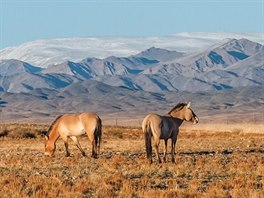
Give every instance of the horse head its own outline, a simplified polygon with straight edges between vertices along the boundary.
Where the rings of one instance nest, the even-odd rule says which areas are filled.
[[[54,153],[56,148],[56,144],[55,146],[54,142],[50,141],[49,136],[46,135],[45,138],[46,142],[45,140],[45,152],[44,154],[48,156],[52,156]]]
[[[184,114],[185,114],[184,117],[186,121],[190,121],[194,123],[195,124],[199,122],[199,120],[195,113],[193,111],[190,107],[191,103],[189,101],[188,104],[185,106],[184,111],[185,111]]]
[[[190,109],[191,104],[190,102],[188,103],[180,103],[175,106],[168,114],[172,116],[173,117],[183,120],[193,122],[194,124],[198,123],[199,119],[198,118],[191,108]]]

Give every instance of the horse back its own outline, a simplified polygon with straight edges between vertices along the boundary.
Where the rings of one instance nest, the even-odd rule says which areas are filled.
[[[97,127],[98,123],[101,123],[98,115],[94,113],[86,112],[88,113],[72,114],[64,114],[58,121],[58,126],[60,130],[61,131],[70,133],[68,135],[72,134],[73,133],[77,135],[78,134],[79,135],[84,133],[84,131],[94,131]]]
[[[82,113],[79,115],[80,119],[80,120],[82,124],[86,129],[93,130],[99,127],[101,128],[101,119],[100,118],[97,114],[88,112],[86,113]],[[100,126],[98,126],[99,124]]]
[[[162,120],[160,115],[152,113],[153,114],[148,114],[144,119],[142,123],[142,127],[143,133],[150,132],[150,130],[153,135],[154,135],[154,134],[159,136],[160,132],[160,129],[162,125]]]

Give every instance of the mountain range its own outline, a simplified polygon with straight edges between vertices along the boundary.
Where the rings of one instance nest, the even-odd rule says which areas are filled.
[[[217,95],[219,104],[223,106],[217,110],[232,109],[242,105],[237,100],[243,96],[246,100],[250,94],[248,90],[255,89],[258,96],[254,96],[252,106],[256,102],[260,105],[264,104],[263,96],[264,78],[264,45],[245,39],[226,39],[209,47],[190,53],[152,47],[139,53],[125,57],[110,56],[106,58],[89,57],[76,62],[68,60],[64,62],[43,67],[43,65],[32,65],[21,60],[11,59],[0,59],[0,105],[2,113],[6,120],[13,118],[16,111],[23,117],[29,118],[31,113],[46,117],[52,114],[85,110],[101,111],[109,115],[116,113],[131,111],[136,118],[147,111],[151,111],[151,106],[155,104],[154,110],[164,110],[166,104],[175,104],[183,96],[193,101],[197,106],[200,102],[205,109],[210,110],[215,104],[208,96]],[[233,96],[231,102],[221,101],[221,94]],[[207,98],[210,105],[206,104],[203,98]],[[247,90],[240,95],[239,90]],[[53,54],[50,58],[57,55]],[[178,100],[173,98],[177,96]]]

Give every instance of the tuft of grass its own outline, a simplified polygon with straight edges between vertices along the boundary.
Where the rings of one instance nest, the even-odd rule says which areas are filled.
[[[3,128],[3,136],[5,136],[13,138],[33,138],[40,137],[44,136],[49,126],[47,125],[26,124],[20,124],[14,123],[16,124],[0,124],[0,129]],[[4,132],[5,131],[7,132]]]
[[[109,133],[114,137],[116,137],[122,139],[123,137],[123,133],[120,131],[114,130],[110,130]]]
[[[243,129],[239,128],[236,128],[232,129],[233,134],[234,133],[239,133],[237,134],[242,133],[243,133]]]
[[[28,132],[26,132],[22,134],[21,137],[24,138],[36,138],[36,135],[34,133]]]
[[[0,137],[4,137],[8,135],[8,130],[4,129],[3,131],[0,131]]]

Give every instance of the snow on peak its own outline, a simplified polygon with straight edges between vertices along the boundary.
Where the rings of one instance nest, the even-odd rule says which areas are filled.
[[[150,37],[98,37],[76,38],[67,38],[43,40],[38,40],[22,44],[16,47],[1,49],[0,54],[1,59],[16,59],[30,63],[30,64],[44,67],[48,67],[48,65],[58,64],[69,60],[75,62],[80,61],[87,57],[105,58],[111,56],[127,57],[149,48],[149,52],[153,52],[159,48],[166,49],[173,51],[188,52],[193,52],[206,47],[206,48],[215,43],[219,42],[225,38],[238,38],[236,39],[246,38],[263,44],[263,42],[261,33],[245,33],[241,34],[229,33],[178,33],[172,36]],[[153,45],[158,48],[150,48]]]

